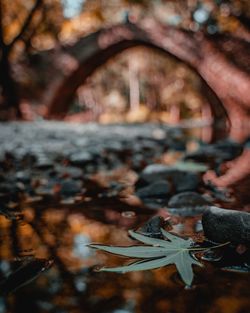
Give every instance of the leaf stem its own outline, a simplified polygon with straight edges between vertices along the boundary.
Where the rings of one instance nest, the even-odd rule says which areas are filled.
[[[223,243],[212,247],[202,248],[192,248],[186,249],[190,251],[195,251],[196,249],[197,253],[199,251],[205,251],[207,250],[219,248],[224,246],[230,244],[230,242],[225,242],[227,243]]]
[[[217,248],[230,244],[230,241],[228,241],[228,242],[220,244],[216,246],[214,246],[208,249],[213,249]]]

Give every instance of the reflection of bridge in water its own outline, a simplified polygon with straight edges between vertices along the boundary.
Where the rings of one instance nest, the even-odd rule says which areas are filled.
[[[248,58],[241,58],[240,65],[236,58],[240,50],[245,52],[249,48],[247,43],[234,38],[222,36],[207,37],[201,34],[189,32],[167,26],[164,26],[152,20],[144,20],[137,25],[129,23],[122,25],[114,26],[108,29],[103,29],[86,37],[79,40],[76,44],[64,48],[65,55],[71,59],[73,66],[68,70],[66,75],[61,74],[56,77],[48,92],[49,107],[47,113],[47,117],[61,118],[68,112],[71,101],[76,91],[95,70],[106,62],[115,55],[129,48],[141,45],[151,47],[162,51],[191,67],[200,76],[203,86],[203,92],[210,106],[215,120],[220,120],[225,124],[228,116],[231,123],[231,136],[237,139],[245,136],[249,131],[248,127],[249,123],[250,109],[250,94],[248,90],[250,86],[250,79],[247,72],[249,69]]]

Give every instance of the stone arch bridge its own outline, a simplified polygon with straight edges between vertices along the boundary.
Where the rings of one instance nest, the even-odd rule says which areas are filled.
[[[73,97],[77,89],[98,67],[102,65],[112,57],[126,49],[141,45],[151,47],[160,50],[186,64],[196,72],[202,80],[203,90],[211,107],[214,118],[222,120],[229,119],[231,126],[231,136],[237,138],[243,129],[249,134],[250,114],[250,59],[247,51],[250,51],[250,42],[224,35],[206,36],[201,33],[194,33],[163,25],[151,19],[146,19],[136,24],[127,23],[100,30],[81,39],[73,45],[61,48],[64,56],[70,59],[71,67],[67,69],[63,75],[57,75],[47,92],[48,110],[45,117],[52,118],[61,118],[66,115]]]

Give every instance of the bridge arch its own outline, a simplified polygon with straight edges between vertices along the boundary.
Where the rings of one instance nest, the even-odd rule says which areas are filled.
[[[169,56],[187,65],[200,77],[202,84],[204,90],[211,108],[214,118],[226,122],[228,121],[228,110],[223,104],[223,99],[213,87],[210,83],[209,77],[205,75],[203,69],[200,65],[204,62],[199,40],[195,39],[194,34],[168,27],[158,29],[158,25],[150,27],[144,27],[128,23],[128,24],[114,26],[108,29],[101,30],[86,37],[79,40],[75,45],[65,48],[65,52],[76,60],[78,66],[65,77],[59,79],[56,84],[55,92],[50,100],[47,115],[50,118],[61,118],[65,116],[69,109],[70,103],[78,87],[84,84],[84,82],[96,69],[105,63],[111,58],[127,49],[137,46],[144,46],[159,50]]]

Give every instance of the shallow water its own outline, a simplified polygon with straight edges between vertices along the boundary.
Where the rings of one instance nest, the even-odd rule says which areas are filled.
[[[109,313],[156,312],[181,313],[186,312],[241,313],[250,311],[249,290],[250,274],[222,270],[210,262],[203,261],[205,268],[194,267],[195,278],[192,288],[185,288],[173,265],[158,270],[121,274],[98,272],[94,270],[104,265],[111,266],[127,263],[127,259],[90,249],[87,245],[92,242],[116,245],[131,245],[135,242],[128,237],[127,230],[138,228],[151,217],[158,214],[170,219],[175,233],[201,240],[203,236],[200,225],[201,215],[189,216],[172,215],[165,208],[151,209],[141,203],[133,194],[134,172],[130,170],[132,152],[112,146],[112,153],[116,155],[122,153],[122,159],[126,153],[125,166],[114,158],[113,162],[118,165],[110,170],[110,159],[105,163],[99,160],[95,163],[100,170],[96,173],[89,172],[77,179],[83,181],[83,188],[72,196],[68,194],[58,195],[56,184],[46,189],[42,183],[32,185],[33,191],[1,192],[1,204],[12,202],[11,216],[0,215],[0,255],[1,259],[0,266],[1,276],[6,295],[0,297],[0,312],[92,312]],[[3,175],[13,175],[17,170],[30,169],[33,178],[49,179],[46,166],[36,169],[33,164],[17,161],[8,156],[8,161],[2,161],[2,181],[7,178]],[[160,154],[165,153],[165,159],[173,157],[173,152],[158,151],[155,145],[152,154],[147,153],[148,163],[158,160]],[[237,201],[224,203],[229,208],[236,208],[244,198],[244,210],[248,210],[247,196],[240,197],[240,185],[238,185]],[[7,291],[6,278],[8,273],[14,274],[13,282],[9,282]],[[57,161],[64,166],[68,166],[63,158]],[[23,265],[24,269],[20,274],[16,272]],[[30,264],[34,258],[41,263]],[[137,141],[131,137],[135,146]],[[106,161],[111,152],[107,152]],[[72,144],[68,138],[68,146]]]

